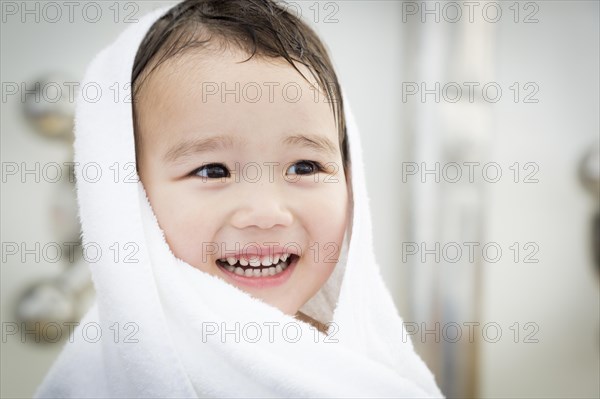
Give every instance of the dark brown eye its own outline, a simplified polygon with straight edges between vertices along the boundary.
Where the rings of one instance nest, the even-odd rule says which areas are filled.
[[[293,164],[288,168],[287,173],[294,175],[309,175],[317,173],[323,170],[317,162],[304,160],[303,161],[299,161]]]
[[[197,169],[192,173],[195,175],[207,179],[218,179],[230,177],[230,173],[226,166],[222,164],[216,163],[205,165]]]

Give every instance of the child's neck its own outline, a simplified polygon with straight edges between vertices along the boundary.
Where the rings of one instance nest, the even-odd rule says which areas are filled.
[[[302,321],[312,325],[313,327],[317,328],[317,330],[327,335],[327,331],[328,329],[326,325],[299,311],[295,314],[295,318]]]

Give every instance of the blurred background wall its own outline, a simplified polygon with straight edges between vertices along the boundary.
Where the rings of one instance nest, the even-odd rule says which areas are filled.
[[[593,257],[592,221],[600,206],[597,185],[583,186],[579,168],[588,152],[588,174],[598,176],[599,100],[599,3],[595,1],[481,2],[406,2],[393,1],[290,1],[288,7],[312,24],[327,44],[362,132],[374,224],[375,247],[381,270],[406,324],[406,334],[431,368],[445,395],[453,397],[600,397],[600,332],[599,273]],[[35,343],[31,333],[22,343],[20,332],[11,334],[24,293],[37,282],[54,280],[74,269],[71,262],[15,253],[9,243],[25,244],[26,249],[58,240],[57,204],[69,204],[68,196],[57,195],[57,184],[34,176],[47,164],[70,161],[69,138],[59,139],[40,135],[23,114],[22,86],[48,75],[63,83],[81,80],[87,63],[135,19],[169,1],[77,2],[71,23],[66,2],[55,2],[63,13],[60,18],[42,2],[2,2],[1,38],[2,97],[1,136],[2,171],[1,218],[2,222],[1,313],[2,329],[1,397],[30,397],[64,343]],[[61,301],[46,291],[37,293],[37,301]],[[40,170],[22,177],[22,163]],[[95,4],[103,11],[98,19]]]

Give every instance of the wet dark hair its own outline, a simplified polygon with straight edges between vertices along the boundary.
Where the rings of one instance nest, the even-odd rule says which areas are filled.
[[[206,47],[210,44],[220,46],[221,50],[232,46],[250,55],[243,63],[254,57],[275,58],[283,58],[311,84],[294,63],[294,61],[306,66],[318,83],[318,88],[323,91],[330,103],[338,129],[339,143],[345,171],[349,162],[349,158],[345,118],[340,86],[327,51],[314,31],[300,19],[272,0],[186,0],[173,7],[150,28],[137,51],[132,72],[133,112],[136,158],[139,152],[138,124],[135,109],[135,102],[144,83],[151,73],[164,62],[191,49]]]

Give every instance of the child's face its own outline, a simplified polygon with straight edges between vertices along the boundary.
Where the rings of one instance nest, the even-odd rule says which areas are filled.
[[[348,219],[348,193],[334,117],[323,94],[316,94],[309,84],[284,60],[266,62],[255,58],[240,64],[249,56],[239,52],[226,52],[218,55],[187,55],[179,60],[166,62],[148,79],[136,105],[141,139],[139,172],[153,209],[174,255],[204,272],[217,276],[289,314],[293,314],[318,291],[332,273],[339,255]],[[278,255],[291,252],[301,256],[291,256],[282,264],[270,265]],[[306,77],[313,79],[307,68],[297,65]],[[319,173],[312,162],[317,162],[326,169]],[[260,255],[261,266],[253,268]],[[228,258],[234,265],[219,260]]]

